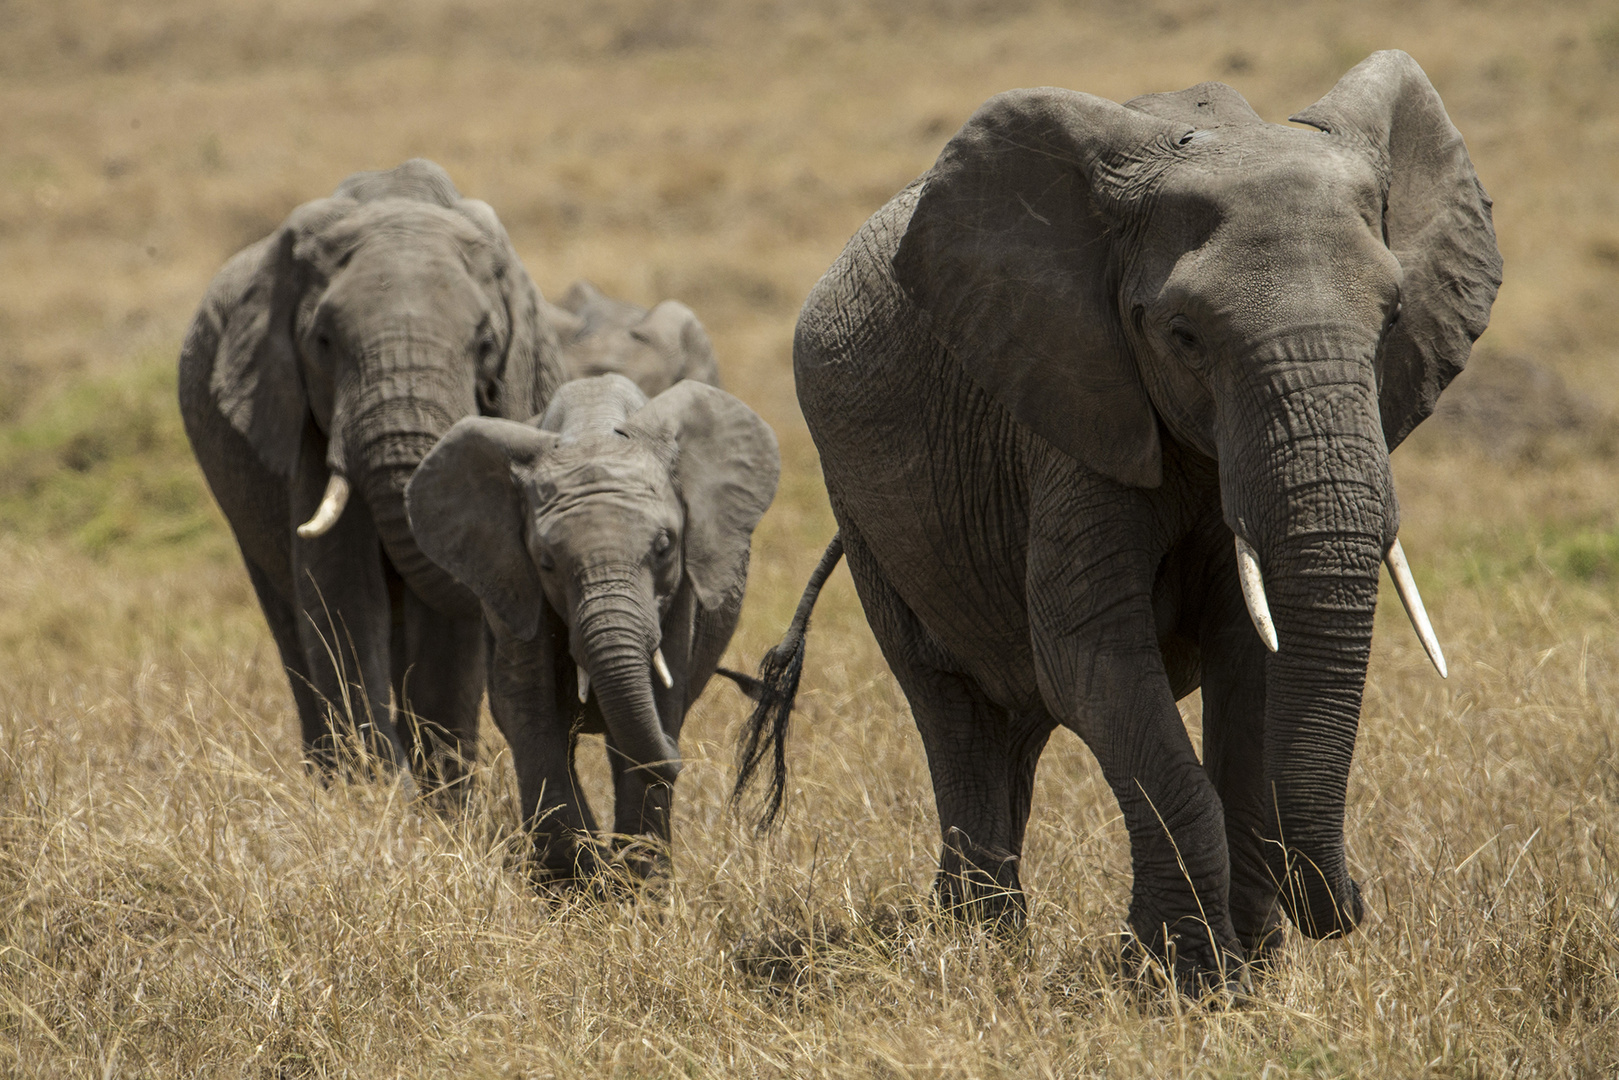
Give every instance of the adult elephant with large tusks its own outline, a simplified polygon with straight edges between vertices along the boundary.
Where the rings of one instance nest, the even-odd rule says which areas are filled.
[[[388,171],[358,173],[345,180],[332,196],[299,206],[274,233],[236,254],[215,277],[190,327],[180,358],[179,398],[187,432],[202,470],[233,530],[291,683],[307,755],[329,769],[352,739],[385,762],[415,762],[430,784],[454,782],[472,749],[487,662],[478,599],[423,555],[407,525],[404,486],[423,456],[459,418],[475,415],[527,417],[544,406],[562,378],[555,337],[540,313],[540,298],[490,206],[461,197],[441,167],[417,158]]]
[[[909,700],[928,755],[944,842],[936,891],[947,906],[1020,919],[1019,862],[1037,758],[1052,729],[1066,725],[1090,745],[1123,811],[1133,853],[1132,948],[1172,958],[1181,980],[1219,984],[1270,947],[1282,912],[1312,937],[1348,933],[1364,914],[1346,865],[1342,823],[1382,562],[1387,560],[1436,665],[1444,664],[1401,552],[1389,453],[1430,411],[1484,329],[1501,276],[1488,200],[1435,90],[1409,55],[1382,51],[1358,65],[1290,127],[1264,122],[1232,88],[1216,83],[1119,104],[1063,89],[1017,90],[989,100],[947,145],[934,167],[873,216],[807,299],[796,333],[798,398],[815,440],[855,585],[886,657]],[[743,780],[784,735],[809,608],[822,566],[788,637],[766,663],[766,697],[746,733]],[[1174,701],[1202,685],[1205,757],[1197,758]]]
[[[485,418],[461,420],[426,458],[407,488],[410,517],[424,550],[482,598],[494,644],[490,675],[490,708],[512,750],[525,824],[533,831],[538,869],[550,880],[584,880],[615,859],[642,878],[665,861],[673,784],[681,765],[677,742],[686,713],[708,682],[736,626],[746,583],[751,534],[774,496],[779,470],[778,446],[770,427],[740,400],[710,385],[684,379],[650,400],[625,376],[610,374],[566,383],[543,416],[527,424]],[[614,781],[614,840],[604,849],[573,770],[574,736],[581,730],[605,733]]]

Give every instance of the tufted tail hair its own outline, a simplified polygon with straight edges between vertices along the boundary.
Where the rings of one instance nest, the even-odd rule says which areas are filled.
[[[746,695],[758,702],[738,738],[737,776],[731,799],[734,805],[757,777],[767,753],[773,756],[773,767],[755,830],[764,835],[776,825],[785,795],[786,773],[785,747],[787,730],[804,664],[809,618],[821,589],[843,555],[842,534],[835,534],[812,574],[784,638],[762,658],[757,679],[727,671],[721,672],[736,681]]]

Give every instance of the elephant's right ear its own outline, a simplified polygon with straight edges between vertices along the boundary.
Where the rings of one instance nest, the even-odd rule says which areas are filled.
[[[469,417],[458,421],[424,458],[406,487],[406,509],[413,534],[425,554],[479,596],[487,611],[520,640],[532,640],[538,630],[544,603],[542,587],[526,543],[527,503],[514,469],[531,467],[557,444],[557,435],[499,418]]]
[[[1155,415],[1121,328],[1117,294],[1119,269],[1108,211],[1110,189],[1157,141],[1167,148],[1183,127],[1093,96],[1060,89],[1043,88],[1005,92],[986,102],[944,149],[930,174],[892,263],[897,279],[936,338],[961,360],[974,380],[999,400],[1018,421],[1091,469],[1130,485],[1155,486],[1161,479],[1161,452]]]
[[[220,298],[221,329],[209,387],[220,409],[235,430],[251,444],[261,461],[279,476],[293,475],[309,408],[295,344],[297,310],[312,282],[312,268],[299,254],[300,240],[345,215],[355,204],[348,199],[318,200],[299,207],[276,232],[260,243],[257,259],[246,267],[242,278],[234,278],[242,269],[228,266],[220,277],[233,276],[233,295]],[[246,252],[237,258],[254,258]]]

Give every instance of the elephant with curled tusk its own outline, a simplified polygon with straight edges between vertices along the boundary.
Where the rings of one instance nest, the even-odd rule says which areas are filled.
[[[461,417],[480,415],[524,418],[543,408],[564,377],[555,333],[542,314],[540,297],[490,206],[461,197],[442,168],[417,158],[390,170],[351,175],[330,197],[299,206],[275,232],[234,256],[214,278],[187,334],[180,358],[179,399],[187,434],[209,485],[231,526],[292,685],[307,755],[328,770],[338,761],[340,745],[357,738],[370,753],[397,766],[414,761],[428,785],[454,783],[471,753],[486,672],[481,611],[477,598],[421,552],[405,518],[404,485],[424,454]]]
[[[672,786],[681,768],[677,742],[686,713],[710,679],[737,623],[746,582],[752,532],[774,496],[779,470],[778,446],[769,426],[736,397],[707,384],[683,379],[650,400],[625,376],[610,374],[565,383],[543,415],[526,424],[472,417],[456,424],[423,461],[406,490],[410,519],[424,552],[481,598],[493,643],[489,684],[491,711],[512,749],[524,821],[534,836],[537,868],[546,879],[566,883],[590,879],[614,861],[639,878],[655,872],[666,861]],[[604,848],[573,771],[574,736],[579,730],[605,733],[615,792],[614,839]]]
[[[840,530],[784,642],[765,659],[762,703],[744,731],[738,791],[776,751],[765,825],[780,805],[784,739],[814,593],[841,549],[882,650],[908,698],[928,756],[943,838],[936,892],[945,907],[994,919],[1023,917],[1019,867],[1036,763],[1051,731],[1065,725],[1091,747],[1122,809],[1132,848],[1131,953],[1172,959],[1177,977],[1190,985],[1223,987],[1274,946],[1282,915],[1315,938],[1349,933],[1364,915],[1342,838],[1345,796],[1369,654],[1380,564],[1386,562],[1435,667],[1446,666],[1397,539],[1399,516],[1388,455],[1433,408],[1486,326],[1502,270],[1487,196],[1433,86],[1408,54],[1381,51],[1354,68],[1290,127],[1264,122],[1231,87],[1213,83],[1118,103],[1057,88],[1007,92],[986,102],[947,144],[934,167],[873,215],[806,300],[793,350],[799,401],[816,443]],[[1204,758],[1194,752],[1175,700],[1202,686]]]

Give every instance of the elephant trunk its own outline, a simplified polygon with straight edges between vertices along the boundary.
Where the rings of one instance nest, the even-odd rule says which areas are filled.
[[[1267,858],[1289,916],[1305,933],[1321,938],[1353,931],[1363,912],[1359,889],[1348,873],[1343,836],[1345,799],[1369,657],[1380,563],[1397,530],[1398,516],[1370,360],[1273,363],[1246,392],[1263,392],[1269,400],[1241,409],[1247,424],[1223,424],[1220,480],[1227,519],[1238,539],[1237,561],[1247,546],[1268,605],[1275,651],[1265,662],[1264,774],[1271,805],[1265,826]]]
[[[660,637],[656,605],[649,588],[643,587],[635,568],[588,571],[575,617],[577,659],[586,671],[614,745],[631,767],[645,772],[653,781],[672,784],[681,770],[679,751],[666,732],[659,716],[652,680]]]
[[[409,525],[404,498],[405,486],[424,457],[457,420],[477,412],[469,377],[463,387],[459,364],[445,363],[441,349],[424,349],[418,344],[373,358],[369,365],[382,373],[369,375],[351,400],[339,400],[333,416],[344,418],[340,431],[335,419],[333,426],[344,447],[349,477],[364,495],[387,557],[413,591],[430,605],[445,614],[474,618],[482,612],[477,597],[421,552]]]

